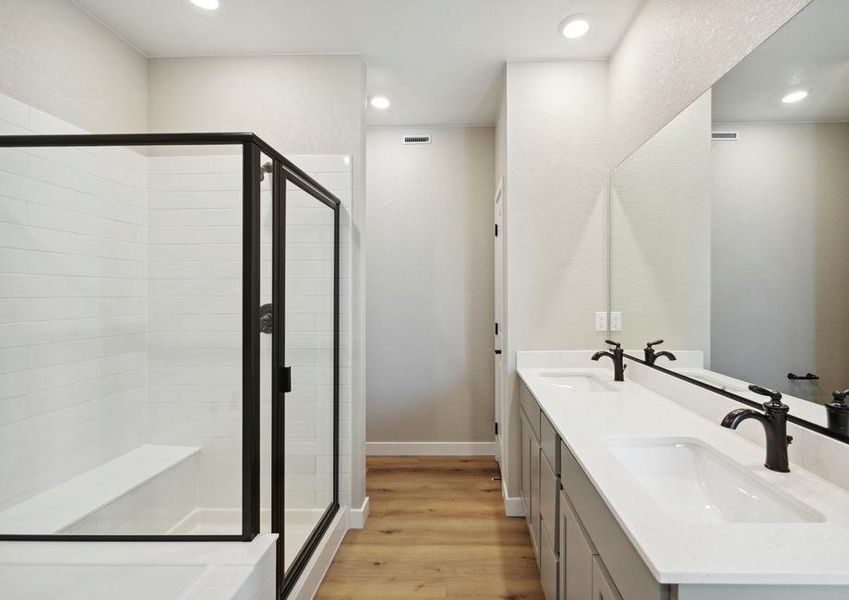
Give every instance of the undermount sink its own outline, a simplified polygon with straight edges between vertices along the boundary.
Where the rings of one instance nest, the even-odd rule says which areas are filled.
[[[616,388],[602,381],[592,373],[541,372],[540,375],[546,382],[556,387],[576,392],[616,392]]]
[[[788,523],[800,522],[821,522],[825,520],[821,514],[780,490],[756,479],[741,466],[698,439],[688,438],[637,438],[633,439],[610,439],[607,443],[612,453],[663,508],[679,519],[691,522]]]

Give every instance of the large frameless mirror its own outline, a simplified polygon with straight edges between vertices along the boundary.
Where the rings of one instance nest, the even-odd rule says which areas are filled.
[[[849,3],[838,0],[815,0],[611,173],[611,310],[622,313],[623,330],[616,335],[637,359],[653,359],[641,352],[648,341],[665,340],[655,351],[671,350],[679,360],[661,356],[654,365],[745,402],[761,402],[765,399],[747,390],[750,383],[782,391],[793,421],[849,442],[849,408],[843,407],[840,391],[849,388],[849,313],[846,309],[849,275],[845,265],[849,244],[849,41],[844,28],[849,19]]]

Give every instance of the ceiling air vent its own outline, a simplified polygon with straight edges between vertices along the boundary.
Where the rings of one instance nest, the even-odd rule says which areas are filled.
[[[403,139],[403,144],[431,144],[431,135],[405,135]]]
[[[711,137],[713,141],[737,141],[739,138],[739,132],[712,132]]]

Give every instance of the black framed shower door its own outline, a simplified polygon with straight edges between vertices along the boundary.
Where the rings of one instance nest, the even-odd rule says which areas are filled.
[[[272,404],[271,408],[272,428],[272,466],[275,483],[272,488],[272,530],[279,534],[277,550],[277,593],[280,598],[287,597],[303,572],[339,510],[339,413],[340,237],[340,200],[304,173],[294,173],[285,169],[283,163],[273,160],[271,168],[272,180],[272,303],[275,308],[272,329]],[[330,384],[332,388],[331,406],[332,414],[332,496],[291,560],[287,559],[287,540],[286,465],[286,397],[293,392],[293,383],[298,377],[297,367],[289,367],[286,359],[287,243],[287,210],[289,203],[288,185],[303,192],[329,213],[332,224],[332,363]]]

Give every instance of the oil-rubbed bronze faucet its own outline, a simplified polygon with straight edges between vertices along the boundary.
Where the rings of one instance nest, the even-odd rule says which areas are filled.
[[[754,385],[750,385],[749,390],[760,395],[768,396],[771,400],[763,404],[764,413],[751,409],[737,409],[730,412],[723,419],[720,425],[735,430],[742,421],[752,418],[758,420],[763,425],[766,435],[766,459],[764,466],[769,469],[779,472],[789,472],[788,446],[793,439],[786,432],[786,424],[789,407],[781,402],[782,393]]]
[[[655,365],[656,360],[663,357],[667,358],[671,361],[677,360],[677,357],[673,353],[666,351],[656,352],[653,346],[662,344],[665,340],[660,339],[652,342],[648,342],[644,350],[644,361],[647,365],[651,366]]]
[[[591,358],[593,361],[597,361],[602,357],[608,357],[612,359],[614,364],[614,381],[619,382],[624,381],[624,372],[625,368],[624,361],[624,350],[621,348],[621,344],[610,340],[605,340],[606,343],[612,346],[612,351],[600,351],[595,353]]]
[[[833,400],[825,405],[827,413],[828,428],[845,436],[849,436],[849,406],[846,402],[846,398],[849,397],[849,389],[841,391],[836,391],[832,393]]]

